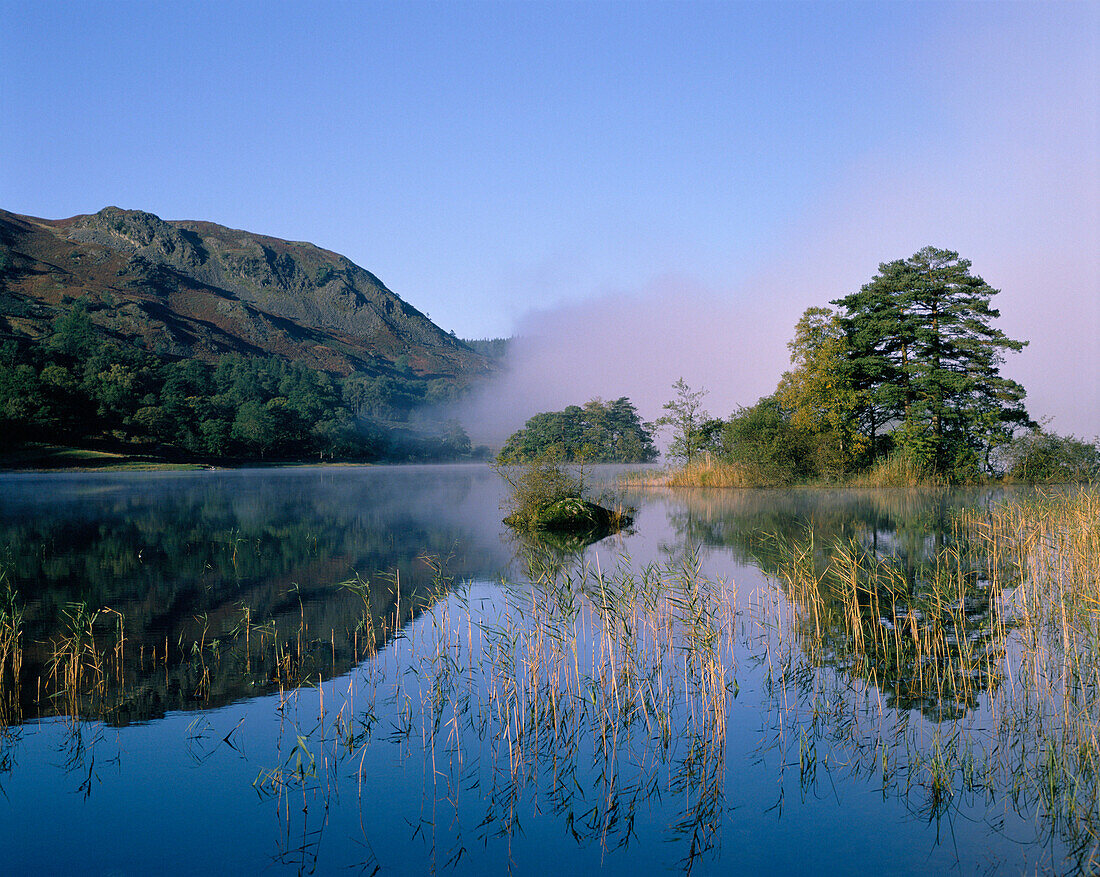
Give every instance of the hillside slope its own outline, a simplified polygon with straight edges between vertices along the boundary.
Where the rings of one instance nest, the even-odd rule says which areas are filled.
[[[379,279],[342,256],[307,243],[282,240],[201,221],[165,221],[147,212],[108,207],[95,214],[54,221],[0,211],[0,337],[38,338],[48,331],[53,320],[83,301],[94,324],[114,337],[133,340],[159,355],[213,360],[226,352],[275,355],[335,374],[383,374],[395,369],[427,379],[439,378],[460,387],[495,368],[490,360],[442,330],[391,291]]]

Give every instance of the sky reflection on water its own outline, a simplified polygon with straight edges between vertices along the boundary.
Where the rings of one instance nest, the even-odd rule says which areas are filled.
[[[807,774],[761,657],[739,637],[729,657],[734,686],[725,701],[722,746],[695,751],[685,735],[664,746],[640,722],[611,749],[597,741],[594,708],[577,721],[575,741],[514,760],[490,719],[491,668],[464,664],[471,683],[450,679],[451,698],[474,694],[462,717],[433,731],[418,694],[438,669],[433,636],[446,623],[458,655],[466,608],[487,627],[504,624],[534,591],[520,583],[520,547],[500,523],[501,481],[483,466],[306,469],[155,474],[4,476],[0,496],[0,543],[27,608],[28,651],[18,715],[0,739],[1,839],[12,872],[111,874],[143,872],[158,864],[180,873],[277,871],[395,873],[708,873],[962,873],[1058,867],[1060,853],[1027,844],[1036,827],[1001,801],[990,811],[981,796],[960,789],[947,808],[924,809],[923,789],[896,789],[858,756],[860,727],[827,727],[815,746],[816,771]],[[639,513],[633,530],[556,561],[575,571],[680,563],[696,544],[703,571],[736,586],[744,630],[753,600],[774,592],[762,569],[772,572],[763,533],[799,532],[811,519],[824,540],[841,536],[898,554],[906,568],[917,569],[944,539],[944,514],[953,503],[988,502],[986,493],[703,491],[629,494]],[[59,701],[40,703],[28,680],[46,670],[61,608],[75,599],[117,610],[125,619],[126,655],[118,664],[124,694],[81,702],[81,719],[58,716]],[[249,607],[252,638],[263,628],[308,640],[294,668],[306,684],[296,690],[271,670],[278,656],[240,643],[242,607]],[[369,584],[372,625],[400,612],[400,625],[365,646],[364,601],[339,584],[356,573]],[[826,690],[860,691],[872,704],[879,691],[835,666],[814,670]],[[425,555],[445,558],[453,589],[443,592]],[[914,709],[894,716],[932,735],[937,726]],[[166,640],[168,660],[150,658]]]

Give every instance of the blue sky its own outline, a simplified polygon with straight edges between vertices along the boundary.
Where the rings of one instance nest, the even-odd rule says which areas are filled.
[[[1005,369],[1027,385],[1037,415],[1053,416],[1063,432],[1100,433],[1100,209],[1098,107],[1100,4],[716,3],[18,3],[0,0],[0,207],[55,219],[113,204],[316,243],[351,257],[442,326],[468,338],[556,327],[627,357],[671,334],[682,342],[615,373],[563,374],[558,394],[632,395],[644,410],[680,375],[711,388],[715,414],[770,390],[786,364],[785,343],[801,310],[859,288],[883,261],[904,257],[929,243],[958,250],[998,289],[1004,330],[1033,344]],[[571,333],[580,320],[603,334]]]

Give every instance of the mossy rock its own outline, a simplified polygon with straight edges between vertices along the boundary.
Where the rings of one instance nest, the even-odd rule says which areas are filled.
[[[540,511],[535,522],[536,529],[573,532],[604,529],[610,527],[612,518],[610,511],[592,502],[580,498],[572,497],[560,500]]]
[[[531,520],[522,520],[514,515],[504,519],[505,524],[520,529],[576,534],[607,534],[632,524],[630,516],[615,513],[592,502],[576,497],[571,497],[556,501],[542,510]]]

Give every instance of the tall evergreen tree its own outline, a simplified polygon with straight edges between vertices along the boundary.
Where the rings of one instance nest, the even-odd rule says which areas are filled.
[[[859,413],[873,453],[877,452],[882,428],[896,425],[895,442],[918,462],[942,474],[960,474],[988,463],[991,450],[1009,440],[1014,426],[1030,422],[1023,404],[1024,387],[998,373],[1005,351],[1018,351],[1027,343],[1013,340],[989,323],[1001,314],[989,304],[997,291],[970,271],[971,263],[955,252],[926,247],[909,258],[881,264],[877,275],[858,292],[832,302],[839,307],[848,345],[847,376],[859,399]]]

